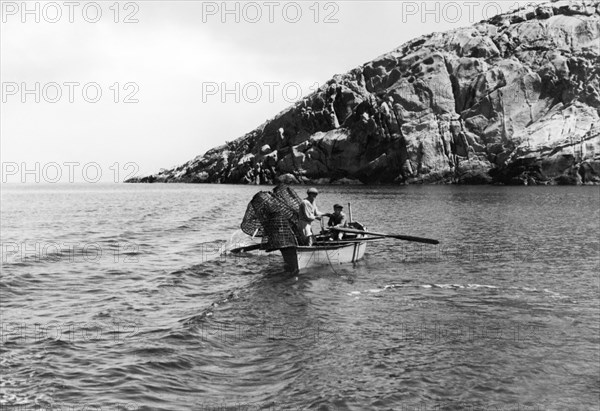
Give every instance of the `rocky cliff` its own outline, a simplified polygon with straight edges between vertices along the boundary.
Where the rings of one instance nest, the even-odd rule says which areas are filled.
[[[213,149],[176,168],[129,181],[139,182],[241,183],[272,184],[277,182],[322,184],[333,183],[417,183],[592,184],[600,182],[600,0],[588,1],[558,1],[498,16],[470,27],[418,38],[345,74],[337,75],[315,92],[237,140]]]

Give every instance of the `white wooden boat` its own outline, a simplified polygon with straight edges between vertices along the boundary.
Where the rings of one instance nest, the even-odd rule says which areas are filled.
[[[354,228],[353,232],[345,234],[341,240],[332,241],[329,234],[323,234],[316,236],[315,243],[310,246],[297,246],[284,248],[280,249],[287,271],[296,271],[318,266],[334,266],[347,263],[353,263],[362,259],[366,251],[367,241],[378,238],[376,237],[366,237],[362,232],[366,230],[363,225],[357,222],[352,222],[347,226]]]
[[[356,240],[329,242],[319,242],[312,246],[303,246],[291,247],[280,249],[282,255],[286,266],[286,270],[293,271],[303,270],[311,267],[320,266],[335,266],[345,263],[353,263],[363,258],[364,254],[366,250],[367,240],[354,239]]]

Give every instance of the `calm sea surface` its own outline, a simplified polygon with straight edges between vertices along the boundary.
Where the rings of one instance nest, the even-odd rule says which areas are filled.
[[[600,195],[599,187],[466,187],[442,186],[382,187],[323,187],[316,203],[327,212],[335,202],[352,203],[353,217],[372,230],[440,239],[440,246],[414,244],[391,239],[369,243],[364,260],[354,265],[337,265],[308,270],[297,278],[285,273],[280,255],[221,255],[221,250],[240,240],[239,226],[248,202],[261,187],[216,185],[5,185],[2,190],[1,365],[0,403],[5,411],[60,407],[64,410],[282,410],[481,410],[597,410],[600,405],[599,247]]]

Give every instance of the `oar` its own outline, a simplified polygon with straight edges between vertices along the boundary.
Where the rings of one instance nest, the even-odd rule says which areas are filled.
[[[255,250],[264,248],[262,243],[258,243],[260,244],[255,244],[247,246],[236,248],[230,250],[230,253],[236,253],[252,251]]]
[[[381,236],[378,236],[374,237],[365,237],[353,239],[347,239],[328,241],[319,242],[318,245],[338,244],[341,243],[357,243],[367,241],[376,240],[380,240],[386,238],[386,237]]]
[[[331,229],[347,233],[372,235],[376,236],[393,238],[408,241],[418,242],[432,244],[439,244],[439,241],[434,239],[423,238],[411,236],[399,235],[386,234],[382,233],[370,232],[353,229],[332,227]]]

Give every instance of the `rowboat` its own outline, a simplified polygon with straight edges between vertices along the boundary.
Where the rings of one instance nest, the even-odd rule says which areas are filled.
[[[315,236],[315,243],[311,246],[306,246],[298,245],[276,249],[266,250],[265,244],[258,244],[237,248],[231,251],[235,253],[259,250],[264,250],[269,253],[279,251],[283,258],[286,271],[295,272],[313,267],[324,266],[334,266],[346,263],[354,263],[362,259],[365,253],[368,241],[382,238],[378,236],[372,236],[368,237],[363,234],[356,232],[365,230],[361,224],[355,222],[351,225],[361,229],[349,230],[354,232],[347,234],[342,240],[330,241],[330,235],[325,233]]]
[[[370,239],[359,233],[355,238],[338,241],[329,241],[325,239],[321,241],[317,240],[313,246],[300,246],[288,247],[280,249],[285,265],[287,271],[297,271],[319,266],[333,266],[346,263],[353,263],[358,261],[363,258],[366,250],[367,243]]]
[[[348,203],[349,221],[342,227],[337,226],[331,227],[331,231],[325,231],[321,220],[321,234],[312,237],[311,245],[302,245],[301,241],[306,240],[298,229],[298,213],[301,203],[300,199],[293,189],[284,185],[279,185],[270,192],[262,191],[254,195],[248,206],[240,227],[244,233],[252,238],[262,237],[262,243],[233,248],[230,252],[235,253],[262,250],[269,252],[280,251],[287,270],[295,272],[312,267],[327,265],[332,266],[347,263],[355,263],[364,257],[367,241],[388,238],[434,244],[438,244],[438,240],[409,236],[370,232],[361,224],[352,220],[352,212],[350,203]]]

